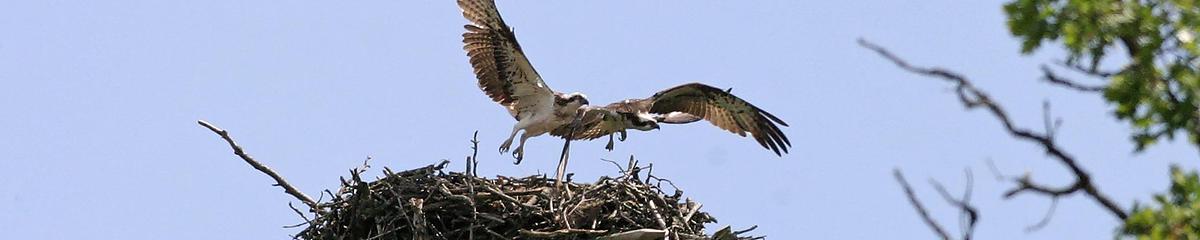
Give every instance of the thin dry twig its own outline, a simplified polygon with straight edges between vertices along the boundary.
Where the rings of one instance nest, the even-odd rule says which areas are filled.
[[[1103,78],[1107,79],[1119,73],[1119,71],[1106,71],[1085,67],[1080,64],[1076,62],[1072,63],[1067,61],[1060,60],[1055,62],[1062,67],[1074,70],[1078,72],[1092,76],[1092,77]]]
[[[569,157],[569,147],[574,137],[575,132],[581,123],[581,119],[585,111],[584,109],[579,109],[570,124],[570,130],[564,138],[564,142],[558,166],[556,170],[556,185],[561,186],[565,175]]]
[[[467,171],[465,172],[475,177],[478,177],[477,168],[478,170],[478,160],[477,156],[478,152],[478,145],[480,142],[478,139],[478,130],[474,131],[472,139],[470,141],[471,145],[472,155],[467,158]]]
[[[310,219],[305,215],[290,202],[289,201],[288,205],[290,209],[291,209],[305,221],[303,222],[298,224],[286,226],[283,227],[285,228],[293,228],[313,223],[311,219]]]
[[[468,227],[468,239],[475,239],[475,233],[476,223],[478,223],[478,212],[475,200],[479,197],[475,189],[474,182],[478,176],[477,171],[478,162],[477,157],[479,140],[478,142],[478,129],[473,134],[471,141],[472,155],[467,157],[465,174],[469,175],[465,181],[469,190],[470,195],[471,213],[471,219],[472,225]]]
[[[1039,230],[1047,226],[1056,210],[1058,202],[1058,198],[1052,198],[1051,204],[1047,210],[1041,221],[1025,228],[1026,232],[1031,232]]]
[[[1040,68],[1044,75],[1043,80],[1053,84],[1067,88],[1072,89],[1083,92],[1102,92],[1107,88],[1104,86],[1088,86],[1074,81],[1058,75],[1052,71],[1048,66],[1042,65]]]
[[[253,159],[250,155],[245,152],[242,147],[235,142],[230,136],[227,131],[203,120],[199,120],[198,123],[217,134],[227,142],[233,150],[234,154],[238,156],[254,168],[273,178],[276,182],[275,186],[279,186],[283,188],[285,192],[295,197],[315,211],[319,209],[316,201],[299,190],[289,183],[280,175],[270,168]]]
[[[1083,170],[1076,159],[1065,152],[1047,135],[1033,132],[1027,129],[1017,127],[1008,116],[1006,111],[997,104],[984,92],[978,89],[966,78],[958,74],[943,69],[918,67],[913,66],[881,47],[859,38],[858,44],[873,51],[907,71],[923,75],[935,77],[954,83],[956,87],[956,92],[961,103],[968,108],[984,108],[998,119],[1007,131],[1016,138],[1036,143],[1044,148],[1047,154],[1058,160],[1068,168],[1076,178],[1076,182],[1069,187],[1061,189],[1052,189],[1034,184],[1030,181],[1024,181],[1015,189],[1011,190],[1008,196],[1014,195],[1020,192],[1029,192],[1040,193],[1055,198],[1076,192],[1082,191],[1119,219],[1123,220],[1127,219],[1128,214],[1112,200],[1101,193],[1093,183],[1090,174]]]
[[[951,239],[949,234],[945,231],[943,227],[934,220],[923,205],[918,199],[909,183],[905,179],[903,175],[899,169],[893,169],[893,175],[905,191],[907,197],[914,208],[922,218],[926,224],[928,226],[942,239],[947,240]]]
[[[970,205],[970,200],[973,190],[973,175],[969,168],[965,170],[966,180],[966,187],[963,196],[956,200],[945,188],[941,183],[931,179],[930,182],[943,198],[950,204],[960,209],[961,214],[960,215],[960,230],[963,235],[962,240],[968,240],[972,239],[974,230],[979,218],[979,214],[978,209],[974,206]]]

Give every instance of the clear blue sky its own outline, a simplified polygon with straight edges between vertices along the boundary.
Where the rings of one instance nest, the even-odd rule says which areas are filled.
[[[480,130],[482,175],[523,175],[553,171],[561,140],[545,137],[529,140],[526,162],[519,166],[495,151],[514,121],[478,90],[460,43],[463,20],[453,1],[221,1],[11,1],[0,7],[0,115],[0,221],[10,239],[284,239],[299,230],[279,228],[300,222],[287,206],[292,197],[269,185],[272,181],[233,156],[224,142],[194,122],[203,118],[229,130],[257,158],[273,167],[310,195],[337,186],[337,178],[372,155],[376,166],[406,169],[449,159],[461,166],[472,130]],[[1090,200],[1079,196],[1062,199],[1052,222],[1043,230],[1026,234],[1024,227],[1040,220],[1051,201],[1034,195],[1001,200],[1010,183],[994,181],[984,162],[992,158],[1009,175],[1030,171],[1041,182],[1066,184],[1071,180],[1061,165],[1045,157],[1037,146],[1009,138],[991,116],[980,111],[964,112],[946,83],[906,73],[854,43],[857,37],[869,38],[917,64],[946,66],[973,78],[1007,108],[1019,124],[1040,130],[1042,100],[1049,100],[1064,122],[1058,140],[1094,174],[1101,190],[1127,207],[1167,188],[1167,166],[1176,161],[1194,169],[1197,150],[1181,142],[1156,146],[1142,154],[1132,154],[1128,125],[1114,121],[1100,97],[1052,87],[1038,81],[1037,66],[1062,55],[1056,48],[1021,57],[1017,41],[1006,34],[1000,1],[664,1],[501,1],[500,8],[538,70],[555,90],[585,92],[596,104],[647,95],[664,88],[695,80],[726,88],[791,123],[792,154],[779,158],[747,138],[739,138],[706,124],[672,125],[654,133],[633,133],[611,153],[603,151],[603,140],[575,144],[570,170],[586,181],[616,171],[605,159],[625,159],[631,154],[656,166],[655,173],[673,180],[722,222],[740,228],[758,224],[758,233],[777,239],[932,238],[890,175],[893,167],[902,167],[939,220],[955,231],[957,215],[925,182],[934,177],[960,192],[963,167],[976,171],[975,203],[983,213],[977,233],[983,239],[1109,239],[1118,221]]]

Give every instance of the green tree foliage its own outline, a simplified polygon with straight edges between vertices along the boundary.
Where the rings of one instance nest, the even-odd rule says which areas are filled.
[[[1200,198],[1200,178],[1195,171],[1185,173],[1176,166],[1171,168],[1171,186],[1168,194],[1159,194],[1153,197],[1158,207],[1140,205],[1135,207],[1131,216],[1126,222],[1121,231],[1123,236],[1141,239],[1200,239]]]
[[[1022,41],[1022,53],[1031,53],[1047,43],[1060,44],[1069,52],[1064,64],[1092,76],[1109,80],[1103,90],[1103,97],[1115,107],[1114,114],[1118,119],[1129,122],[1133,129],[1131,136],[1139,152],[1163,138],[1172,139],[1177,133],[1186,133],[1191,143],[1200,148],[1200,114],[1197,110],[1200,100],[1200,52],[1196,40],[1200,27],[1200,7],[1197,0],[1014,0],[1004,6],[1011,33]],[[1135,204],[1131,215],[1120,229],[1119,237],[1142,239],[1200,239],[1200,179],[1195,172],[1185,173],[1177,167],[1171,167],[1172,184],[1168,193],[1154,196],[1154,205]],[[1108,55],[1119,56],[1117,60],[1125,65],[1113,70],[1103,70],[1102,63]]]
[[[1162,138],[1172,139],[1177,132],[1186,132],[1192,143],[1200,143],[1200,117],[1197,110],[1200,86],[1198,71],[1200,51],[1195,40],[1200,29],[1200,7],[1195,0],[1016,0],[1004,5],[1011,33],[1022,40],[1022,52],[1030,53],[1048,42],[1061,43],[1069,53],[1066,64],[1109,80],[1103,96],[1116,106],[1114,113],[1118,119],[1128,121],[1136,131],[1131,137],[1140,151]],[[1112,72],[1101,70],[1100,62],[1112,51],[1117,51],[1126,65]]]

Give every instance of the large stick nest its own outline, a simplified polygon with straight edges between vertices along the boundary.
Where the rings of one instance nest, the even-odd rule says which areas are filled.
[[[751,229],[736,232],[726,227],[709,236],[704,233],[704,224],[717,222],[710,214],[700,211],[701,204],[682,198],[682,191],[675,189],[668,196],[660,185],[666,183],[674,188],[669,181],[645,173],[645,180],[638,176],[643,169],[631,158],[627,167],[621,168],[621,175],[616,177],[601,177],[592,184],[566,182],[559,186],[543,175],[518,178],[500,176],[494,179],[480,178],[467,173],[442,171],[448,162],[400,172],[384,169],[383,176],[372,182],[363,181],[360,176],[366,168],[351,170],[351,180],[343,179],[341,188],[336,193],[325,191],[333,198],[318,205],[315,219],[306,219],[307,227],[295,237],[303,239],[721,239],[761,239],[761,237],[738,237]]]

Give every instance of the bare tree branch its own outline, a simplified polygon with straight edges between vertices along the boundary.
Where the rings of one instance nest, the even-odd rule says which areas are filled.
[[[309,225],[312,224],[312,220],[311,220],[298,209],[290,202],[289,201],[288,205],[293,211],[301,217],[304,221],[303,223],[296,224],[294,225],[284,226],[284,228],[293,228],[305,225]]]
[[[937,223],[930,215],[922,204],[917,198],[912,188],[906,180],[899,169],[894,169],[893,172],[894,176],[903,188],[911,204],[929,227],[942,239],[947,240],[951,239],[949,235],[940,224]]]
[[[564,143],[557,170],[556,171],[556,184],[561,186],[565,175],[567,166],[569,159],[569,150],[570,144],[574,137],[574,133],[581,123],[580,122],[582,117],[584,113],[584,109],[579,109],[570,125],[570,132],[568,132],[564,138]]]
[[[278,183],[274,186],[279,186],[285,190],[285,192],[295,197],[315,211],[318,209],[317,202],[293,186],[277,173],[268,167],[255,160],[251,156],[244,152],[243,148],[234,141],[229,135],[227,131],[217,127],[203,120],[199,120],[198,123],[203,126],[222,137],[230,146],[233,150],[234,154],[238,156],[254,168],[273,178]]]
[[[472,139],[470,140],[472,152],[472,155],[466,158],[467,162],[466,171],[465,173],[471,175],[471,177],[478,177],[477,171],[478,161],[477,157],[479,141],[477,139],[478,131],[474,131]]]
[[[931,179],[930,182],[944,199],[950,204],[955,206],[960,209],[961,213],[960,220],[963,223],[960,223],[960,230],[963,234],[963,240],[968,240],[972,239],[974,229],[979,217],[978,209],[970,204],[970,200],[973,190],[973,175],[969,168],[965,170],[966,180],[966,188],[963,195],[960,199],[955,199],[945,188],[941,183]]]
[[[1026,230],[1028,232],[1036,231],[1041,229],[1048,225],[1053,215],[1056,210],[1058,202],[1058,198],[1053,198],[1050,206],[1047,210],[1042,220],[1035,224],[1027,227]]]
[[[471,204],[471,225],[468,229],[468,239],[475,239],[475,233],[474,229],[478,226],[478,213],[475,199],[479,199],[474,185],[477,177],[478,177],[477,172],[478,159],[477,161],[478,146],[479,142],[477,138],[478,134],[478,130],[474,131],[472,139],[470,140],[472,152],[472,155],[466,157],[466,169],[464,174],[468,176],[465,180],[469,189],[470,197],[468,202]]]
[[[1079,188],[1070,187],[1068,188],[1055,189],[1051,187],[1037,185],[1032,182],[1028,173],[1020,177],[1011,177],[1003,175],[990,158],[987,162],[989,168],[995,176],[997,181],[1012,181],[1018,185],[1017,188],[1009,190],[1004,195],[1005,199],[1009,199],[1013,197],[1017,194],[1024,191],[1038,192],[1044,194],[1051,195],[1051,203],[1044,216],[1038,223],[1026,227],[1027,232],[1037,231],[1047,226],[1053,215],[1056,210],[1060,196],[1068,194],[1080,190]]]
[[[1115,75],[1120,72],[1106,71],[1088,68],[1081,65],[1077,63],[1070,63],[1066,61],[1061,61],[1061,60],[1056,62],[1057,64],[1065,68],[1068,68],[1084,74],[1086,74],[1094,77],[1107,79]]]
[[[1127,219],[1127,213],[1113,201],[1101,193],[1092,182],[1090,174],[1081,168],[1075,158],[1067,154],[1056,144],[1050,136],[1033,132],[1016,126],[1001,107],[990,99],[986,93],[978,89],[966,78],[958,74],[939,68],[926,68],[913,66],[881,47],[859,38],[858,44],[875,52],[907,71],[923,75],[935,77],[954,83],[956,87],[956,92],[961,103],[968,108],[984,108],[998,119],[1009,133],[1017,138],[1035,143],[1043,147],[1047,154],[1058,160],[1068,168],[1076,178],[1076,182],[1066,189],[1055,189],[1043,188],[1028,181],[1012,191],[1007,195],[1014,195],[1018,192],[1027,191],[1042,193],[1051,197],[1056,197],[1082,190],[1090,197],[1115,216],[1122,220]]]
[[[1087,86],[1068,79],[1060,76],[1053,72],[1048,66],[1042,65],[1040,70],[1044,73],[1043,80],[1048,82],[1059,86],[1083,92],[1102,92],[1107,88],[1104,86]]]

